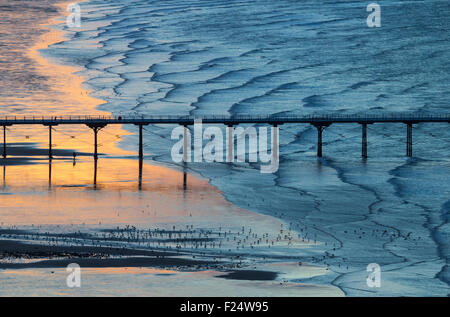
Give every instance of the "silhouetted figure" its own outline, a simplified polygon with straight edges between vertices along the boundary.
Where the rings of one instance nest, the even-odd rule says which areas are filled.
[[[73,152],[73,166],[77,165],[76,164],[76,159],[77,153],[75,152]]]

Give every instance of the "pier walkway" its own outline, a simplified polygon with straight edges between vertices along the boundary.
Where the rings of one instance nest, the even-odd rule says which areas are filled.
[[[269,116],[251,115],[243,115],[227,116],[213,115],[200,117],[167,115],[167,116],[128,115],[104,116],[77,115],[57,116],[27,116],[23,117],[15,116],[0,117],[0,124],[3,128],[3,158],[7,157],[7,147],[6,128],[15,125],[43,125],[49,127],[49,157],[52,158],[52,127],[60,125],[86,125],[94,131],[94,158],[98,159],[97,146],[97,139],[98,131],[110,124],[131,124],[139,126],[139,159],[143,160],[143,142],[142,127],[151,124],[173,124],[182,125],[186,128],[197,120],[201,120],[203,124],[220,124],[231,128],[236,125],[243,124],[267,124],[276,127],[285,124],[310,124],[317,128],[318,133],[317,146],[317,156],[322,158],[322,135],[324,130],[332,124],[360,124],[362,128],[362,157],[367,159],[367,125],[379,123],[401,123],[406,125],[406,153],[407,157],[412,157],[412,132],[414,124],[423,123],[450,123],[450,114],[434,115],[402,113],[387,113],[379,115],[365,114],[348,115],[343,114],[305,115],[301,116],[289,115],[273,115]]]

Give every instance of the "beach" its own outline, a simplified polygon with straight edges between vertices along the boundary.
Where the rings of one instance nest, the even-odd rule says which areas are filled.
[[[93,135],[88,127],[56,126],[53,130],[55,159],[46,158],[48,128],[15,126],[7,128],[8,151],[12,156],[2,160],[0,247],[0,295],[10,295],[14,285],[24,285],[18,295],[121,295],[316,296],[447,296],[449,292],[448,260],[449,158],[447,125],[414,125],[414,158],[404,158],[405,126],[378,124],[369,126],[369,160],[360,159],[360,125],[332,125],[324,130],[324,158],[316,158],[316,129],[310,125],[280,125],[280,167],[275,174],[262,174],[258,163],[174,163],[171,157],[171,125],[149,125],[144,128],[144,164],[141,178],[137,159],[138,127],[111,125],[100,131],[100,158],[96,164],[91,156]],[[403,16],[394,14],[400,5],[397,1],[384,1],[383,27],[378,30],[365,27],[365,6],[359,3],[318,1],[290,2],[194,1],[93,1],[83,2],[81,28],[69,28],[64,24],[66,3],[32,2],[5,4],[4,21],[13,21],[28,39],[19,39],[20,49],[0,53],[10,59],[0,70],[10,77],[2,77],[0,115],[140,114],[167,115],[311,114],[331,111],[344,114],[391,112],[446,113],[449,96],[444,84],[448,79],[448,19],[443,18],[450,8],[442,1],[430,1],[418,8],[413,0]],[[80,262],[84,287],[69,290],[65,284],[66,265]],[[368,264],[377,262],[382,268],[382,288],[370,288],[366,282]],[[19,22],[13,12],[30,5]],[[14,46],[14,35],[2,41]],[[39,10],[41,19],[32,19]]]

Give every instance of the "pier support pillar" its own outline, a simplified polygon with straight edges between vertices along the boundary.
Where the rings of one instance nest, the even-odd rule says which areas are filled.
[[[148,124],[144,124],[140,123],[139,124],[135,124],[139,127],[139,151],[138,156],[139,154],[139,160],[142,161],[143,159],[143,126]]]
[[[3,129],[3,158],[6,158],[7,157],[6,146],[6,127],[4,124]]]
[[[93,130],[94,134],[94,159],[97,160],[98,158],[98,132],[106,126],[106,124],[88,124],[87,126],[91,128]]]
[[[53,126],[49,125],[49,159],[52,159],[53,158],[52,151],[52,127]]]
[[[412,123],[407,123],[407,138],[406,153],[407,157],[412,157]]]
[[[365,159],[368,157],[367,146],[367,125],[368,124],[364,123],[362,125],[362,158]]]
[[[49,130],[49,149],[48,156],[50,160],[53,159],[52,146],[52,130],[53,126],[57,126],[59,124],[44,124],[44,126],[48,126]]]
[[[138,186],[139,190],[142,190],[142,185],[143,157],[144,152],[143,151],[143,126],[148,124],[135,124],[138,126],[139,130],[139,143],[138,147],[139,147],[138,153],[139,161],[139,184]]]
[[[98,133],[99,129],[95,128],[93,129],[94,133],[94,159],[97,160],[98,158]]]
[[[322,143],[322,138],[323,132],[327,127],[331,125],[331,123],[323,123],[319,124],[313,124],[317,129],[318,133],[317,150],[317,157],[321,158],[323,156],[322,147],[323,141]]]

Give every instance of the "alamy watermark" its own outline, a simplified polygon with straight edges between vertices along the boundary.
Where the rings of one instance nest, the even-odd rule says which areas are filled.
[[[66,23],[67,27],[72,28],[77,28],[81,27],[81,8],[79,4],[75,3],[70,3],[67,7],[67,11],[71,14],[69,14],[66,19]]]
[[[72,288],[77,287],[77,288],[81,287],[81,270],[80,266],[76,263],[72,263],[67,266],[66,271],[70,273],[69,274],[66,279],[66,281],[67,287]]]
[[[366,20],[367,26],[371,28],[376,27],[381,27],[381,6],[376,3],[372,3],[367,6],[366,10],[367,12],[371,12],[367,18]]]
[[[366,280],[367,286],[371,288],[377,287],[377,288],[381,287],[381,268],[379,264],[375,263],[370,263],[367,267],[366,271],[370,273]]]
[[[226,128],[225,139],[221,128],[216,126],[209,126],[204,130],[201,118],[194,121],[193,130],[194,134],[192,139],[191,131],[185,126],[180,126],[173,129],[171,136],[173,140],[179,140],[173,146],[171,152],[172,160],[177,163],[184,162],[233,162],[235,161],[241,163],[245,162],[248,154],[248,163],[260,163],[260,173],[275,173],[279,167],[279,143],[278,126],[271,126],[271,133],[270,154],[268,143],[268,127],[250,127],[246,128],[229,126]],[[193,151],[190,150],[193,143]],[[236,140],[236,152],[235,149],[235,138]],[[204,140],[209,141],[204,144]]]

